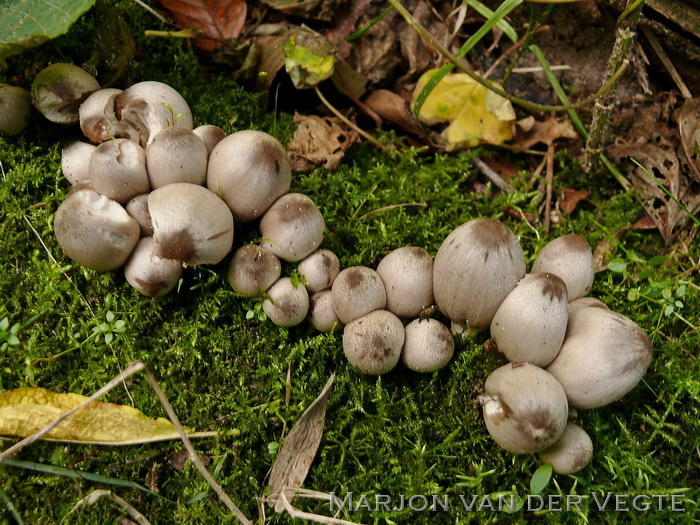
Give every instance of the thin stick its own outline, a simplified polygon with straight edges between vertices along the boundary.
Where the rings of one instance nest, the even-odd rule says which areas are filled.
[[[512,186],[499,175],[489,166],[482,160],[478,156],[473,158],[474,163],[479,170],[483,174],[495,185],[502,191],[507,193],[513,191]]]
[[[646,27],[642,27],[643,32],[650,44],[668,72],[684,98],[687,99],[693,98],[692,94],[661,45],[653,32]]]
[[[547,234],[549,235],[551,219],[551,211],[552,189],[554,169],[554,145],[553,143],[548,146],[547,155],[546,177],[545,180],[546,184],[545,209],[544,227]]]
[[[377,213],[401,207],[416,206],[427,208],[428,204],[424,202],[419,203],[403,203],[385,206],[371,211],[357,218],[358,221],[371,215]]]
[[[359,525],[354,522],[315,514],[301,511],[290,504],[283,489],[279,494],[285,509],[290,516],[294,518],[303,519],[320,523],[339,525]]]
[[[146,4],[141,0],[132,0],[136,3],[160,20],[168,24],[171,24],[166,18],[151,7]]]
[[[94,505],[100,498],[105,497],[111,500],[121,508],[128,513],[131,518],[139,525],[150,525],[149,520],[141,513],[129,503],[110,490],[98,489],[92,492],[77,502],[68,514],[64,517],[62,521],[66,520],[66,517],[76,511],[81,505]]]

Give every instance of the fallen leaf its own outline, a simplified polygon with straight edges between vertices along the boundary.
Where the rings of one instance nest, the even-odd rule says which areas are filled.
[[[647,230],[656,229],[657,227],[652,218],[646,215],[644,217],[635,222],[632,226],[632,230]]]
[[[566,213],[573,213],[579,202],[586,199],[591,193],[590,191],[581,191],[568,188],[564,188],[558,202],[559,208]]]
[[[395,34],[385,20],[381,20],[365,32],[362,37],[349,43],[347,63],[356,71],[366,78],[371,83],[376,85],[392,77],[394,69],[400,62]]]
[[[336,169],[344,156],[345,150],[353,143],[359,140],[357,132],[346,129],[337,117],[320,117],[312,115],[307,116],[295,113],[294,120],[297,125],[297,129],[289,145],[288,149],[293,171],[306,173],[322,165],[327,169],[332,171]]]
[[[594,267],[595,274],[596,273],[607,270],[610,262],[613,258],[615,246],[616,246],[620,237],[628,228],[628,226],[624,226],[611,234],[611,237],[606,237],[601,240],[593,251]]]
[[[66,419],[44,437],[48,439],[73,442],[119,445],[174,439],[178,439],[179,435],[171,423],[166,418],[151,419],[132,407],[97,401],[93,401]],[[20,388],[0,393],[0,435],[27,437],[49,424],[63,414],[88,399],[84,396],[71,393],[65,394],[57,393],[41,388]]]
[[[329,22],[337,12],[339,6],[340,0],[260,0],[265,4],[288,15]]]
[[[691,174],[696,180],[700,181],[700,98],[693,98],[685,101],[678,114],[677,118],[681,143],[689,164],[692,169]]]
[[[319,446],[323,432],[328,395],[336,374],[332,374],[319,395],[300,417],[293,427],[279,450],[277,458],[271,470],[268,484],[269,492],[268,504],[275,507],[276,512],[284,511],[284,505],[279,495],[283,491],[290,504],[294,496],[294,490],[301,486],[307,475]]]
[[[246,0],[156,0],[172,13],[177,24],[184,29],[199,29],[202,33],[202,37],[195,39],[195,43],[206,51],[212,52],[219,48],[225,41],[238,38],[244,27],[247,10]]]
[[[565,118],[560,119],[550,118],[544,121],[527,121],[526,125],[527,129],[517,135],[515,146],[516,150],[526,150],[538,143],[542,143],[549,146],[556,140],[560,138],[565,138],[574,139],[579,137],[569,120]]]
[[[302,25],[299,31],[288,38],[283,46],[284,62],[285,68],[294,85],[298,89],[306,89],[314,87],[333,74],[335,62],[335,47],[321,35]]]
[[[419,126],[410,110],[406,101],[398,95],[388,90],[380,89],[375,91],[366,98],[364,102],[383,119],[400,128],[411,133],[418,134],[422,133]]]

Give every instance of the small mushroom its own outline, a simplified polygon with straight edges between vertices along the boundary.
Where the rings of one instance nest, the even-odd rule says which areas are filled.
[[[405,327],[405,339],[402,350],[401,357],[404,366],[414,371],[427,373],[435,371],[447,365],[452,358],[454,351],[454,341],[449,329],[442,323],[433,319],[415,319]]]
[[[306,318],[309,307],[309,296],[304,286],[300,284],[294,285],[289,277],[283,277],[276,281],[267,291],[268,298],[263,303],[263,310],[274,324],[283,327],[291,327],[299,324]]]
[[[569,302],[584,296],[590,291],[593,283],[595,266],[591,249],[585,238],[577,234],[568,234],[553,240],[544,246],[540,251],[531,269],[532,273],[550,272],[557,275],[567,284]]]
[[[335,312],[332,300],[332,294],[331,290],[327,289],[314,293],[309,300],[309,311],[308,315],[309,321],[313,328],[321,332],[326,333],[342,329],[344,325]]]
[[[30,93],[21,87],[0,83],[0,136],[14,136],[21,133],[26,129],[31,113],[31,97]]]
[[[382,259],[377,267],[377,271],[385,285],[387,298],[386,309],[400,317],[405,318],[417,317],[423,309],[433,304],[433,260],[429,253],[421,247],[407,246],[392,251]]]
[[[347,324],[375,310],[385,309],[386,301],[386,292],[383,282],[375,270],[363,266],[354,266],[342,270],[337,276],[332,285],[332,298],[335,311],[341,321]]]
[[[229,206],[236,221],[247,222],[262,216],[277,199],[289,191],[291,183],[291,165],[286,151],[278,140],[263,132],[252,130],[242,130],[227,136],[216,145],[210,153],[207,174],[207,187],[221,197]]]
[[[123,204],[129,201],[132,197],[150,191],[151,187],[146,166],[146,154],[143,148],[136,143],[124,138],[119,138],[99,144],[91,156],[88,168],[90,183],[95,190],[104,195]]]
[[[547,273],[527,274],[505,298],[496,312],[490,326],[490,332],[500,351],[510,361],[525,361],[544,368],[555,358],[561,347],[566,331],[568,316],[567,287],[557,275]]]
[[[155,189],[170,184],[179,182],[203,185],[206,177],[208,153],[206,147],[200,138],[191,131],[181,127],[169,127],[156,134],[147,148],[146,165],[151,186]]]
[[[144,193],[131,198],[125,206],[126,211],[138,222],[142,237],[149,237],[153,235],[153,228],[152,221],[148,207],[148,193]]]
[[[525,266],[524,255],[516,237],[505,225],[495,219],[474,219],[458,227],[449,234],[436,254],[433,270],[433,283],[435,300],[441,311],[458,324],[463,324],[472,332],[481,330],[489,326],[496,311],[503,300],[525,274]]]
[[[605,309],[609,309],[607,305],[600,300],[596,298],[590,297],[583,297],[570,301],[568,306],[569,314],[573,311],[579,308],[586,307],[597,307]]]
[[[281,272],[281,264],[279,258],[262,249],[259,245],[248,244],[236,250],[229,265],[228,274],[228,281],[235,292],[248,297],[254,297],[261,294],[280,278]]]
[[[568,422],[563,433],[555,443],[549,447],[539,452],[539,457],[542,462],[552,464],[552,468],[555,473],[562,474],[572,474],[581,470],[590,462],[593,452],[593,444],[591,439],[587,433],[580,427],[574,423]]]
[[[397,316],[385,310],[376,310],[351,322],[345,326],[343,337],[343,347],[344,353],[349,362],[365,374],[379,375],[390,372],[399,361],[404,340],[404,327]]]
[[[162,258],[178,260],[189,266],[219,263],[230,251],[233,243],[234,229],[233,218],[229,209],[222,200],[203,186],[185,183],[175,183],[154,190],[149,194],[148,205],[154,230],[155,254]]]
[[[120,89],[110,88],[104,88],[94,92],[80,105],[79,112],[79,120],[81,129],[84,135],[93,142],[102,142],[114,137],[124,137],[129,138],[130,133],[130,128],[126,125],[120,124],[115,114],[115,104],[116,98],[124,91]]]
[[[61,162],[62,168],[62,173],[72,186],[80,182],[89,180],[89,165],[92,154],[96,150],[96,146],[83,142],[77,141],[72,143],[63,150]]]
[[[99,89],[100,85],[95,78],[83,69],[72,64],[58,63],[47,66],[37,74],[32,84],[31,95],[33,105],[51,122],[63,124],[70,124],[79,122],[79,106],[91,93]]]
[[[125,276],[130,285],[143,295],[150,297],[158,297],[166,294],[175,287],[181,277],[183,270],[182,264],[177,261],[158,257],[154,252],[153,237],[142,237],[124,268]]]
[[[120,204],[90,189],[83,189],[70,194],[58,208],[55,215],[54,228],[56,239],[66,255],[81,265],[99,271],[108,271],[122,266],[131,254],[139,239],[139,225],[124,209]]]
[[[338,274],[340,270],[340,263],[338,258],[331,250],[319,249],[313,252],[300,261],[297,269],[306,282],[306,288],[311,294],[331,287],[335,278]]]
[[[297,193],[291,193],[282,196],[266,211],[259,224],[259,231],[264,239],[261,244],[264,249],[274,254],[283,260],[293,262],[301,260],[318,248],[322,241],[325,228],[325,224],[322,214],[311,199],[305,195]]]
[[[226,133],[219,127],[212,125],[203,125],[193,129],[193,133],[201,139],[207,148],[207,158],[215,146],[226,137]]]
[[[487,429],[494,440],[504,449],[515,454],[521,454],[537,452],[554,444],[563,432],[567,424],[568,410],[567,398],[563,388],[553,376],[544,370],[529,363],[509,363],[493,371],[488,377],[484,385],[485,393],[479,397]]]

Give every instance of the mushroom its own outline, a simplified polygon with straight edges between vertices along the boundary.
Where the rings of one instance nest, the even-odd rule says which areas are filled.
[[[454,341],[449,329],[442,323],[433,319],[415,319],[405,327],[405,339],[402,350],[401,357],[404,366],[416,372],[433,372],[447,365],[452,358],[454,351]]]
[[[119,138],[99,144],[91,156],[88,168],[90,183],[95,190],[104,195],[123,204],[129,201],[132,197],[150,191],[151,187],[146,166],[146,154],[143,148],[136,143],[124,138]]]
[[[151,216],[148,207],[148,193],[144,193],[131,198],[125,206],[126,211],[138,222],[142,237],[149,237],[153,235],[153,228]]]
[[[586,307],[597,307],[605,309],[609,309],[607,305],[600,300],[596,298],[590,297],[582,297],[569,302],[568,308],[569,314],[573,311],[579,308]]]
[[[89,165],[92,154],[96,150],[96,146],[81,141],[77,141],[72,143],[63,150],[61,159],[62,173],[72,186],[80,182],[89,180]]]
[[[234,231],[233,217],[225,203],[213,193],[201,186],[187,183],[174,183],[154,190],[149,194],[148,205],[154,230],[155,254],[162,258],[178,260],[189,266],[218,263],[228,254],[232,246]]]
[[[387,297],[385,308],[400,317],[407,318],[417,317],[423,309],[433,304],[433,260],[429,253],[421,247],[407,246],[392,251],[381,260],[376,270],[384,283]]]
[[[332,294],[331,290],[327,289],[314,293],[309,300],[309,310],[308,315],[309,321],[313,328],[321,332],[326,333],[334,331],[339,331],[344,325],[335,312],[332,300]]]
[[[33,105],[51,122],[63,124],[71,124],[79,121],[79,106],[91,93],[99,89],[100,85],[94,77],[81,68],[72,64],[58,63],[47,66],[37,74],[32,84],[31,95]]]
[[[110,88],[104,88],[94,92],[80,105],[79,112],[79,118],[81,130],[86,137],[92,141],[97,142],[102,142],[114,137],[124,137],[129,138],[130,132],[129,126],[120,123],[115,114],[115,99],[124,91],[120,89]]]
[[[30,93],[21,87],[0,83],[0,136],[14,136],[21,133],[26,129],[31,113],[31,97]]]
[[[305,286],[310,293],[314,293],[329,288],[340,271],[340,263],[338,258],[331,250],[319,249],[313,252],[300,261],[298,265],[298,271],[306,282]]]
[[[488,430],[493,439],[503,448],[515,454],[520,454],[537,452],[554,444],[563,432],[567,424],[568,410],[567,398],[563,388],[553,376],[544,370],[530,363],[509,363],[493,371],[488,377],[484,385],[485,393],[478,398],[483,410],[484,419]]]
[[[120,204],[90,189],[84,189],[70,194],[57,209],[53,225],[57,241],[66,255],[81,265],[99,271],[107,271],[122,266],[131,254],[139,239],[139,225],[124,209]]]
[[[279,258],[262,249],[259,245],[248,244],[236,250],[229,265],[228,274],[228,281],[235,292],[248,297],[254,297],[261,294],[280,278],[281,272],[281,264]]]
[[[594,278],[595,266],[591,249],[585,238],[577,234],[568,234],[553,240],[544,246],[540,251],[531,269],[532,273],[548,272],[556,274],[567,284],[569,302],[584,296],[591,290]]]
[[[203,185],[206,177],[208,152],[206,147],[200,138],[191,131],[180,127],[168,127],[155,135],[148,147],[146,165],[151,186],[155,189],[170,184],[179,182]]]
[[[646,333],[630,319],[620,314],[604,308],[592,306],[573,309],[569,315],[566,336],[557,357],[546,368],[562,384],[571,406],[576,408],[587,409],[603,406],[619,399],[635,387],[644,375],[652,357],[652,345]]]
[[[301,260],[318,248],[322,241],[325,228],[325,223],[322,215],[312,200],[305,195],[297,193],[291,193],[282,196],[266,211],[259,224],[259,230],[263,238],[261,245],[264,249],[274,254],[283,260],[293,262]]]
[[[212,125],[203,125],[193,129],[193,133],[201,139],[207,148],[207,158],[215,146],[226,137],[226,133],[219,127]]]
[[[262,306],[263,310],[270,320],[275,324],[282,327],[291,327],[300,324],[306,317],[309,307],[309,296],[304,286],[299,283],[295,286],[289,277],[283,277],[276,281],[267,291],[268,298],[264,301]]]
[[[463,324],[472,332],[479,331],[489,326],[494,315],[503,300],[525,274],[525,264],[523,252],[514,234],[502,223],[493,219],[475,219],[461,225],[451,232],[440,247],[435,258],[433,270],[433,284],[435,300],[441,311],[458,324]]]
[[[587,433],[580,427],[574,423],[568,422],[563,433],[555,443],[549,447],[539,452],[539,457],[542,462],[552,464],[552,469],[555,473],[562,474],[572,474],[581,470],[590,462],[593,452],[593,444],[591,439]]]
[[[544,368],[555,358],[561,347],[566,331],[568,316],[567,288],[564,282],[556,275],[547,273],[539,273],[526,275],[505,298],[496,312],[490,326],[490,332],[500,351],[510,361],[525,361]]]
[[[385,310],[376,310],[351,322],[345,326],[343,337],[343,347],[344,353],[349,362],[363,373],[376,375],[388,373],[395,367],[399,360],[404,340],[404,327],[397,316]]]
[[[141,237],[134,251],[124,267],[125,276],[130,285],[143,295],[150,297],[158,297],[166,294],[175,287],[181,277],[183,269],[181,262],[160,258],[154,252],[154,243],[152,237]]]
[[[342,270],[337,276],[332,285],[332,299],[335,312],[341,321],[347,324],[375,310],[383,309],[386,304],[386,293],[384,285],[376,271],[364,266],[354,266]]]
[[[291,165],[286,151],[277,139],[263,132],[252,130],[244,130],[228,135],[215,146],[210,155],[207,173],[207,187],[221,197],[229,206],[236,221],[247,222],[262,216],[277,199],[289,191],[291,183]]]

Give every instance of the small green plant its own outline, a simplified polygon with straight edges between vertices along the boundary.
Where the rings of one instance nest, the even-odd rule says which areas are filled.
[[[113,340],[116,334],[120,334],[126,331],[125,321],[115,318],[115,314],[111,311],[108,311],[105,318],[106,322],[100,324],[92,328],[93,333],[98,335],[103,334],[105,343],[110,344]]]
[[[10,346],[17,346],[21,343],[17,336],[21,327],[20,323],[15,323],[10,328],[8,316],[0,320],[0,350],[4,351]]]
[[[267,319],[267,314],[263,311],[262,306],[262,302],[265,300],[262,298],[256,302],[246,313],[246,319],[249,320],[256,318],[261,322],[265,322]]]

